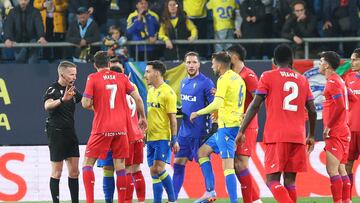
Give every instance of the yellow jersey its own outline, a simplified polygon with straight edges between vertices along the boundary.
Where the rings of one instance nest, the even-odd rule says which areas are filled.
[[[239,7],[235,0],[210,0],[207,4],[207,8],[212,11],[213,15],[214,29],[215,31],[219,31],[227,29],[234,29],[235,11],[237,9],[239,9]]]
[[[215,97],[219,97],[224,100],[218,111],[218,122],[219,128],[230,127],[239,127],[244,113],[245,98],[246,92],[246,86],[244,81],[240,75],[231,70],[227,70],[222,76],[220,76],[217,82],[217,88],[216,92]]]
[[[169,113],[175,113],[176,115],[177,110],[176,106],[177,98],[176,94],[168,84],[164,83],[155,89],[154,87],[149,88],[147,96],[147,119],[148,123],[147,136],[147,140],[149,141],[166,140],[170,140],[171,138],[170,120],[168,116]]]
[[[183,0],[184,10],[189,18],[203,18],[207,16],[206,8],[205,5],[207,1],[208,0]]]

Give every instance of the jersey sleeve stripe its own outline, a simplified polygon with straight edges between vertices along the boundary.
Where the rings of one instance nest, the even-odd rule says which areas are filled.
[[[310,100],[314,100],[314,96],[308,96],[307,98],[308,102]]]
[[[263,94],[267,95],[268,92],[264,90],[256,90],[255,93],[257,95],[265,95]]]
[[[129,95],[134,91],[135,91],[135,88],[130,89],[132,90],[127,91],[128,96]]]
[[[337,99],[341,97],[343,95],[340,93],[332,96],[333,99]]]
[[[93,96],[91,95],[85,94],[84,92],[83,97],[91,99],[93,99]]]

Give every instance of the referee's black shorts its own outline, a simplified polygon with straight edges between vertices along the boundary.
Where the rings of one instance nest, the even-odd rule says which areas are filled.
[[[70,157],[79,157],[79,146],[78,139],[75,132],[75,129],[72,128],[62,129],[50,126],[46,126],[46,131],[49,143],[48,146],[49,146],[50,154],[50,160],[54,162],[57,162],[62,161]]]

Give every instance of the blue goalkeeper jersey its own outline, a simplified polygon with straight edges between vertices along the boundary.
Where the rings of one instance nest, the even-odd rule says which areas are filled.
[[[206,135],[206,129],[210,127],[210,122],[209,115],[198,116],[192,124],[189,119],[192,112],[195,112],[203,108],[213,101],[214,97],[211,93],[211,89],[214,88],[214,84],[211,79],[201,73],[193,78],[185,78],[181,83],[180,90],[182,105],[182,109],[183,117],[179,132],[179,136],[194,137],[201,137]]]

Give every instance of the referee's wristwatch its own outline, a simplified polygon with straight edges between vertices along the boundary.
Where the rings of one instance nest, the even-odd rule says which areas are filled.
[[[62,98],[61,96],[60,98],[60,103],[64,103],[63,99]]]

